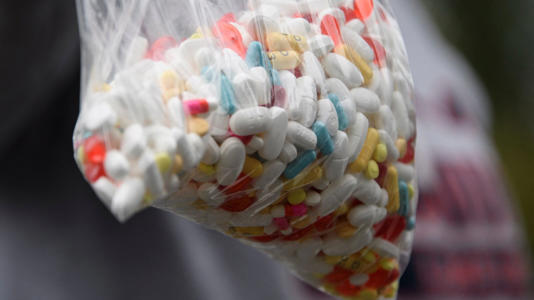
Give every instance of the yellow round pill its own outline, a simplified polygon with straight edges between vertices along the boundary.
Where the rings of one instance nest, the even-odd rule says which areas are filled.
[[[172,163],[171,159],[167,153],[163,152],[155,155],[155,161],[161,173],[165,173],[169,171],[172,164]]]
[[[373,155],[373,158],[376,162],[381,163],[385,161],[386,161],[387,157],[388,154],[386,145],[383,143],[379,143],[377,146]]]
[[[370,160],[367,165],[367,167],[365,171],[365,176],[369,179],[376,179],[379,175],[379,168],[377,162],[373,160]]]
[[[288,202],[293,205],[297,205],[303,202],[305,202],[304,201],[306,197],[306,193],[304,189],[297,189],[290,192],[289,191],[288,198]]]

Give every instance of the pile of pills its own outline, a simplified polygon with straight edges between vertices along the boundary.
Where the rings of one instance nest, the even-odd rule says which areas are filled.
[[[416,193],[414,166],[415,114],[413,104],[413,86],[403,42],[396,22],[382,1],[362,0],[254,0],[246,11],[228,14],[208,25],[202,26],[187,39],[179,41],[168,35],[152,41],[142,36],[135,36],[120,59],[124,64],[109,81],[91,87],[84,100],[74,137],[75,159],[97,194],[119,220],[123,221],[147,206],[159,207],[242,240],[284,263],[300,277],[322,290],[344,299],[395,299],[400,274],[410,250],[415,222]]]

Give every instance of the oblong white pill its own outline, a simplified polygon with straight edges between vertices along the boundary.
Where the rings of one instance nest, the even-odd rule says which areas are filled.
[[[310,98],[302,98],[300,104],[301,104],[300,111],[300,117],[298,120],[303,126],[307,127],[311,127],[315,121],[317,116],[318,106],[317,101],[314,100]]]
[[[357,111],[355,102],[351,99],[347,99],[340,102],[342,106],[346,116],[347,116],[348,125],[349,127],[353,125],[355,123]]]
[[[156,200],[164,196],[165,196],[166,192],[162,175],[156,163],[154,155],[151,150],[147,150],[141,157],[138,163],[137,167],[143,176],[145,186],[152,197]]]
[[[378,129],[384,129],[390,136],[393,140],[396,140],[398,136],[397,130],[397,126],[395,118],[389,106],[385,105],[381,105],[379,109],[379,118],[377,118],[375,124]]]
[[[326,178],[331,181],[334,181],[342,177],[345,172],[347,166],[349,161],[348,157],[346,158],[338,158],[338,159],[331,157],[330,157],[325,161],[324,165],[324,169]]]
[[[389,161],[397,161],[400,155],[398,149],[395,144],[389,133],[382,129],[380,129],[379,131],[378,129],[379,137],[380,141],[386,145],[387,151],[388,152],[387,159]]]
[[[265,105],[270,104],[271,100],[271,94],[272,88],[271,81],[267,72],[265,68],[261,67],[255,67],[250,69],[250,72],[254,79],[254,89],[256,93],[258,105]]]
[[[287,133],[288,123],[288,117],[287,113],[283,108],[277,107],[270,107],[270,115],[272,119],[270,122],[270,127],[264,135],[263,134],[264,146],[258,151],[261,157],[267,160],[273,160],[279,156],[283,148]]]
[[[411,182],[415,175],[415,168],[412,166],[407,164],[397,162],[392,164],[397,168],[399,180],[405,181],[407,183]]]
[[[297,122],[293,121],[289,121],[288,126],[287,132],[287,136],[288,140],[298,147],[305,150],[312,150],[316,148],[317,142],[317,137],[314,132],[310,129]]]
[[[354,161],[359,154],[362,148],[366,138],[368,130],[369,124],[367,117],[361,113],[356,113],[356,120],[353,125],[349,127],[347,133],[349,140],[349,161]]]
[[[131,177],[126,179],[122,183],[118,188],[113,198],[111,205],[111,211],[120,222],[124,222],[126,220],[134,214],[140,209],[142,205],[142,201],[145,193],[145,186],[143,182],[140,178]]]
[[[332,153],[332,157],[337,159],[341,159],[348,158],[350,154],[349,139],[347,134],[343,131],[338,131],[334,138],[334,152]]]
[[[392,98],[391,109],[396,121],[397,129],[399,137],[407,139],[411,137],[412,133],[411,123],[409,117],[405,104],[405,102],[401,93],[397,91],[395,91]]]
[[[347,216],[349,223],[353,226],[358,228],[363,227],[370,227],[376,223],[380,220],[383,213],[380,211],[385,209],[383,208],[379,208],[373,205],[358,205],[350,210]]]
[[[280,81],[286,92],[286,99],[285,108],[287,109],[289,118],[293,120],[297,120],[300,118],[301,110],[300,97],[297,96],[297,80],[294,74],[286,70],[284,70],[279,72]]]
[[[333,40],[327,35],[316,35],[308,40],[308,44],[312,53],[318,58],[322,58],[333,50],[335,46]]]
[[[369,62],[373,61],[375,57],[374,52],[370,45],[356,32],[346,26],[341,28],[341,33],[344,40],[346,44],[352,48],[365,60]]]
[[[371,229],[367,229],[358,232],[353,236],[346,239],[334,237],[323,241],[323,251],[326,255],[333,256],[344,256],[352,254],[362,249],[371,243],[373,238],[373,234]]]
[[[145,150],[147,145],[147,140],[142,126],[138,124],[133,124],[126,128],[121,143],[121,150],[128,158],[135,159],[139,158]]]
[[[348,99],[352,99],[352,97],[350,91],[347,87],[342,81],[337,78],[330,78],[326,80],[326,88],[328,92],[328,93],[332,93],[336,95],[342,101]]]
[[[113,179],[117,181],[121,181],[123,179],[129,174],[130,170],[130,164],[126,157],[120,152],[116,150],[112,150],[107,152],[104,162],[104,167],[107,175]]]
[[[117,120],[117,115],[110,105],[106,103],[99,103],[94,105],[89,109],[85,115],[84,122],[85,128],[90,131],[100,131],[100,130],[112,128],[115,124]]]
[[[353,176],[347,173],[346,175],[334,182],[325,190],[321,194],[321,202],[319,206],[317,211],[319,216],[325,216],[329,214],[334,211],[351,196],[357,186],[357,179]]]
[[[254,187],[258,189],[262,189],[269,186],[275,182],[280,176],[286,168],[286,164],[279,160],[272,160],[264,163],[263,168],[263,172],[261,176],[256,179],[253,183]]]
[[[110,208],[112,201],[113,198],[117,188],[110,180],[105,177],[100,177],[96,182],[92,184],[92,186],[95,191],[95,192],[99,198],[106,206],[106,207]]]
[[[203,137],[203,141],[206,147],[206,150],[203,157],[201,161],[205,164],[210,165],[217,163],[220,157],[220,150],[219,146],[215,140],[209,135],[207,135]]]
[[[364,113],[376,113],[379,111],[381,103],[379,98],[377,94],[368,89],[364,88],[355,88],[350,91],[353,100],[355,101],[358,111]]]
[[[204,183],[198,188],[198,192],[197,192],[200,199],[201,199],[209,205],[213,207],[217,207],[221,205],[225,200],[226,196],[223,192],[219,190],[217,185],[212,183]]]
[[[299,247],[297,249],[297,256],[300,260],[304,260],[304,261],[312,259],[320,252],[322,247],[323,241],[319,238],[311,238],[299,243]]]
[[[354,31],[359,34],[361,34],[363,31],[365,27],[365,26],[362,21],[361,21],[358,19],[353,19],[345,24],[345,28],[346,27]]]
[[[321,199],[321,198],[320,194],[312,190],[309,190],[306,195],[305,204],[309,206],[316,206],[320,203]]]
[[[326,92],[325,86],[326,76],[324,70],[316,56],[312,52],[308,51],[303,53],[301,58],[302,60],[301,67],[301,71],[303,75],[312,77],[314,80],[319,90],[320,95],[324,95]]]
[[[245,161],[246,153],[244,144],[238,139],[234,137],[230,137],[224,141],[220,148],[221,152],[221,156],[219,161],[216,167],[216,174],[217,180],[220,185],[226,186],[231,184],[235,182],[242,170]]]
[[[242,109],[247,108],[254,107],[258,106],[258,100],[260,92],[256,91],[255,87],[257,86],[255,81],[253,77],[245,73],[237,74],[233,79],[232,82],[235,94],[235,98],[237,106]]]
[[[253,135],[264,132],[268,130],[271,124],[271,118],[269,109],[265,107],[250,107],[252,108],[241,109],[236,112],[230,119],[230,127],[233,132],[238,135],[242,136],[246,136]]]
[[[339,124],[337,112],[332,102],[328,99],[322,99],[317,102],[318,109],[317,116],[317,120],[323,123],[326,127],[330,135],[333,136],[338,132]]]
[[[400,249],[394,244],[388,241],[381,238],[375,238],[369,247],[382,257],[387,258],[389,258],[398,259],[398,258],[400,254]]]
[[[364,78],[362,74],[359,70],[354,64],[344,57],[335,53],[329,53],[324,60],[324,68],[329,77],[339,78],[348,88],[355,88],[360,86],[363,84]]]
[[[283,147],[279,157],[280,158],[278,159],[287,164],[297,158],[298,154],[298,151],[296,147],[291,143],[286,141]]]
[[[357,188],[353,191],[353,196],[362,202],[368,205],[380,205],[382,200],[382,190],[378,183],[374,180],[367,179],[365,176],[358,176],[358,184]]]

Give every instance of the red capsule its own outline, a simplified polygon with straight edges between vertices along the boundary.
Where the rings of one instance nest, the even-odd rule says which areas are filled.
[[[335,266],[333,271],[328,274],[324,277],[324,280],[329,283],[340,283],[344,281],[349,279],[354,273],[353,271],[345,269],[341,267],[337,266]]]
[[[374,7],[374,1],[372,0],[354,0],[354,11],[357,17],[358,18],[363,21],[370,17],[373,11]]]
[[[347,22],[348,22],[354,19],[358,18],[354,10],[348,7],[341,7],[341,9],[344,13],[346,21]]]
[[[407,142],[407,146],[405,155],[400,159],[399,160],[400,162],[405,163],[410,163],[414,160],[415,152],[414,145],[415,137],[411,137]]]
[[[89,182],[93,183],[97,181],[100,177],[102,177],[106,176],[105,170],[103,164],[98,164],[88,163],[84,166],[84,170],[85,176]]]
[[[373,50],[375,55],[374,63],[380,67],[384,67],[386,64],[386,53],[385,49],[381,43],[369,37],[365,36],[363,36],[363,38],[370,46]]]
[[[277,226],[279,230],[285,230],[289,228],[290,226],[289,222],[288,221],[285,217],[280,217],[282,218],[274,218],[273,221],[276,226]]]
[[[218,208],[231,212],[239,212],[243,211],[249,207],[254,202],[254,198],[250,197],[247,195],[239,195],[241,196],[229,197],[231,198],[227,200]]]
[[[170,36],[163,36],[154,42],[150,48],[146,55],[146,58],[158,61],[166,59],[165,58],[165,52],[169,49],[177,46],[178,44],[174,38]]]
[[[334,16],[330,15],[325,15],[321,21],[321,32],[325,35],[327,35],[331,37],[333,41],[336,46],[341,44],[344,42],[343,41],[340,30],[340,26],[338,21]]]
[[[247,51],[242,38],[241,34],[237,28],[231,24],[228,23],[221,20],[213,27],[213,33],[215,37],[219,39],[223,47],[224,48],[228,48],[232,50],[242,57],[245,57]]]
[[[384,239],[389,241],[393,243],[397,240],[401,233],[405,230],[406,226],[406,219],[401,216],[390,216],[381,222],[376,224],[374,227],[375,231],[375,237]]]
[[[282,236],[281,235],[279,232],[278,232],[271,235],[259,236],[255,237],[251,237],[250,240],[257,242],[263,243],[267,243],[275,240]]]
[[[231,137],[235,137],[239,139],[244,145],[248,145],[254,136],[253,135],[245,136],[236,135],[229,127],[228,132]]]
[[[235,195],[242,192],[246,191],[246,187],[251,183],[253,179],[251,177],[241,174],[238,178],[232,185],[228,186],[220,186],[219,189],[225,193],[227,195]]]
[[[320,232],[325,231],[332,228],[335,224],[334,219],[334,213],[333,213],[326,216],[320,218],[313,224],[317,230],[318,231]]]

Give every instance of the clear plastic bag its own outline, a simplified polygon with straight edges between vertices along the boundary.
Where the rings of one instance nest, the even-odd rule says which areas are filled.
[[[386,0],[254,0],[248,1],[188,0],[78,0],[77,4],[82,42],[82,75],[81,112],[73,137],[75,157],[79,167],[102,201],[121,222],[148,206],[161,208],[243,241],[285,264],[299,277],[326,292],[344,299],[362,299],[395,298],[399,277],[407,263],[411,248],[417,200],[414,165],[415,121],[413,85],[402,37]]]

